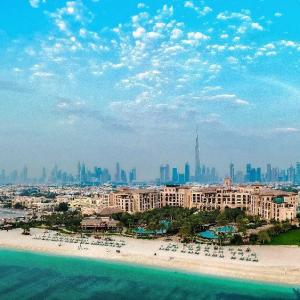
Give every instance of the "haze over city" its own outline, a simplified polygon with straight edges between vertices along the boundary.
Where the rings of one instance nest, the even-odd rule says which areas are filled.
[[[157,177],[160,163],[181,166],[188,160],[193,169],[196,128],[199,134],[200,162],[217,168],[221,176],[227,174],[229,163],[234,162],[237,169],[243,169],[248,162],[265,167],[267,163],[284,168],[299,161],[300,134],[299,114],[299,62],[300,50],[298,13],[300,9],[300,1],[126,1],[59,1],[33,0],[27,1],[11,0],[0,3],[0,80],[1,118],[0,137],[1,145],[0,168],[13,169],[27,165],[34,174],[40,174],[42,166],[49,168],[55,164],[74,172],[78,161],[84,161],[88,166],[98,165],[113,169],[118,160],[126,170],[136,166],[140,179],[151,179]]]

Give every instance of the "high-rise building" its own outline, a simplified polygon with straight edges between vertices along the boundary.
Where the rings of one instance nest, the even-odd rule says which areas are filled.
[[[178,176],[178,183],[180,184],[184,184],[185,182],[185,174],[183,173],[179,173]]]
[[[299,185],[300,183],[300,162],[297,162],[296,165],[296,170],[295,183]]]
[[[126,171],[122,169],[120,173],[120,178],[119,182],[121,180],[122,183],[127,183],[127,178]]]
[[[86,167],[84,161],[81,166],[81,176],[80,174],[81,181],[79,182],[84,183],[85,183],[87,178],[86,177]],[[58,177],[57,179],[59,179]]]
[[[169,164],[165,164],[167,165],[161,165],[160,168],[160,183],[166,183],[170,182],[170,168]]]
[[[20,178],[21,182],[23,183],[27,183],[28,179],[28,170],[27,166],[24,166],[24,167],[21,173]]]
[[[178,170],[175,166],[173,169],[172,167],[172,182],[174,183],[178,183],[178,178],[179,180],[178,174]]]
[[[231,182],[234,183],[235,181],[234,165],[233,163],[230,163],[230,170],[229,170]]]
[[[185,163],[184,176],[184,181],[186,182],[190,182],[190,166],[188,162]]]
[[[40,179],[41,183],[45,183],[47,178],[47,172],[45,167],[43,167],[41,177]]]
[[[200,182],[201,180],[201,171],[200,160],[199,145],[199,141],[198,132],[196,137],[195,152],[195,180],[196,182]]]
[[[165,182],[169,182],[170,180],[170,168],[169,164],[166,164],[165,169]]]
[[[246,176],[245,180],[246,179],[245,181],[247,182],[251,182],[251,170],[252,168],[250,163],[249,162],[246,166]]]
[[[134,181],[136,181],[136,168],[133,168],[129,173],[129,182],[132,183]]]
[[[295,169],[292,165],[288,168],[287,173],[287,179],[290,183],[294,183],[295,181],[295,174],[296,176],[295,171]]]
[[[235,182],[238,183],[243,183],[244,181],[244,173],[241,171],[237,171],[235,177]]]
[[[271,164],[267,164],[266,180],[266,182],[271,182],[272,180],[272,169]]]
[[[81,180],[81,164],[79,161],[77,167],[77,173],[78,181],[80,184]]]
[[[255,181],[260,182],[262,181],[261,170],[261,169],[259,166],[256,170],[256,175],[255,173],[256,176]]]
[[[120,182],[121,178],[121,174],[120,165],[118,161],[116,164],[116,166],[115,181],[118,182]]]
[[[160,183],[164,183],[165,181],[165,168],[162,164],[160,167]]]

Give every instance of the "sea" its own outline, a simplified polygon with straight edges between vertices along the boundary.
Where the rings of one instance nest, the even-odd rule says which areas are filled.
[[[157,300],[162,299],[170,300],[183,299],[224,299],[229,300],[246,299],[250,300],[263,299],[299,299],[299,287],[229,279],[204,275],[199,275],[148,267],[112,262],[72,257],[56,256],[38,253],[19,251],[8,249],[0,249],[0,299],[80,299],[133,299],[142,300],[153,299]]]

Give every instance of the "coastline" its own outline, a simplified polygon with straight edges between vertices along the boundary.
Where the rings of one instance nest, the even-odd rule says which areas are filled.
[[[58,242],[32,239],[34,234],[41,234],[44,230],[32,229],[32,236],[23,236],[20,229],[7,231],[0,231],[0,248],[34,252],[43,254],[86,258],[119,263],[125,263],[161,269],[166,269],[181,272],[202,275],[208,275],[230,279],[247,280],[258,282],[266,282],[287,285],[300,286],[300,247],[274,246],[250,246],[257,254],[260,261],[256,263],[243,261],[231,261],[229,257],[222,260],[219,258],[209,257],[202,255],[198,256],[189,254],[175,253],[168,253],[158,250],[161,244],[169,244],[160,240],[139,240],[121,237],[126,241],[126,245],[120,249],[120,253],[116,253],[116,250],[103,246],[89,245],[82,249],[78,250],[78,245],[66,243],[59,244]]]

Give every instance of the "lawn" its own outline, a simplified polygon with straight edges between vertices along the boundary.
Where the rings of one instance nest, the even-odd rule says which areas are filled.
[[[269,243],[272,245],[299,245],[300,247],[300,229],[294,229],[284,233],[283,233],[271,239],[273,240]]]

